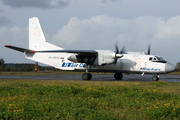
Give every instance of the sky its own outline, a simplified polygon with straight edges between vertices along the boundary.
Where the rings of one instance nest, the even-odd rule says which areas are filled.
[[[32,17],[38,17],[44,33],[48,42],[49,42],[65,49],[76,49],[115,50],[114,44],[117,42],[120,50],[125,45],[126,51],[139,52],[147,52],[148,44],[151,44],[151,54],[160,56],[164,59],[174,64],[180,61],[180,6],[180,0],[0,0],[0,58],[4,59],[6,63],[34,63],[34,61],[29,60],[24,57],[24,54],[4,47],[4,45],[12,45],[24,48],[28,48],[28,20]]]

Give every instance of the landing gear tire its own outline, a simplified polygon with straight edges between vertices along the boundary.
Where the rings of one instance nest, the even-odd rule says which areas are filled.
[[[122,73],[115,73],[114,76],[115,80],[122,80],[123,76]]]
[[[89,73],[85,73],[82,75],[82,79],[85,80],[91,80],[92,79],[92,75]]]
[[[152,79],[154,81],[158,81],[159,79],[159,77],[157,76],[153,76]]]

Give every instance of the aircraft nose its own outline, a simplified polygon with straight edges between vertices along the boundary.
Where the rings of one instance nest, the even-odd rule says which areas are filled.
[[[176,70],[176,67],[170,63],[167,62],[165,66],[165,70],[167,74],[168,73],[172,72]]]

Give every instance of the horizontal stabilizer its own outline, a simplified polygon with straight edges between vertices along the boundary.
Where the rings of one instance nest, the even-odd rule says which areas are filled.
[[[15,50],[20,51],[18,52],[22,52],[25,53],[23,52],[30,53],[34,53],[35,51],[27,49],[22,48],[9,45],[5,45],[5,47]]]

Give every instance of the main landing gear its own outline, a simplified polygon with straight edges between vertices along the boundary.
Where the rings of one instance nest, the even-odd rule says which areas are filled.
[[[85,80],[91,80],[92,78],[92,77],[91,73],[85,73],[82,75],[82,79]]]
[[[92,78],[92,77],[91,73],[88,72],[90,68],[89,65],[86,65],[86,72],[82,75],[82,79],[85,80],[91,80]],[[114,76],[115,80],[122,80],[123,76],[123,74],[119,72],[115,73]]]
[[[91,80],[92,78],[92,77],[91,73],[87,73],[89,72],[85,73],[82,75],[82,79],[85,80]],[[121,73],[115,73],[114,76],[115,80],[122,80],[123,76],[123,74]]]
[[[91,73],[88,72],[90,68],[87,64],[86,66],[86,73],[83,74],[82,77],[83,80],[91,80],[92,78],[92,77]],[[115,80],[122,80],[123,76],[123,74],[119,72],[115,73],[114,76]]]
[[[160,77],[159,75],[155,75],[157,76],[153,76],[152,79],[154,81],[158,81]]]
[[[122,80],[123,76],[123,74],[121,73],[115,73],[114,76],[115,80]]]
[[[92,78],[92,77],[91,73],[88,72],[89,68],[90,70],[89,65],[86,64],[86,73],[83,74],[82,77],[83,80],[91,80]]]

